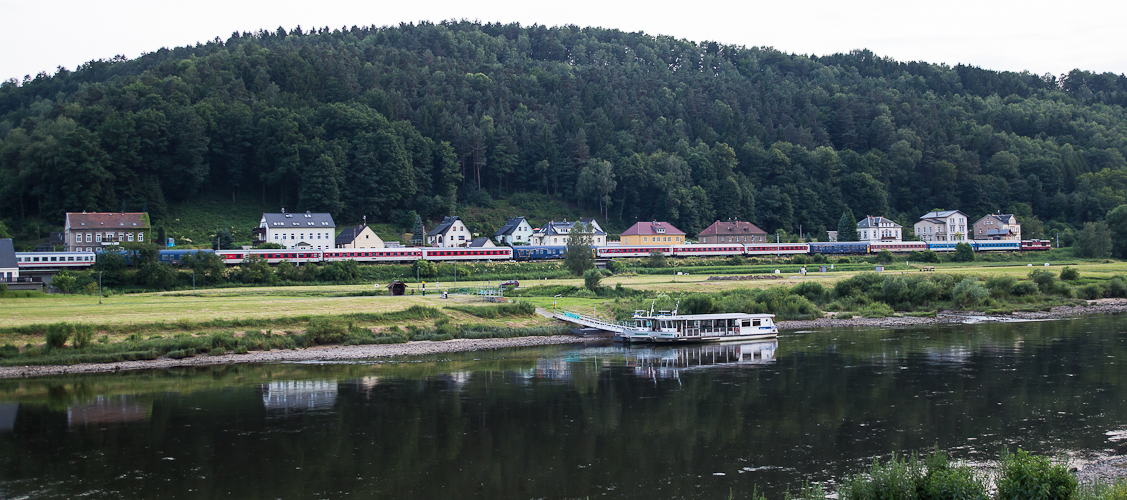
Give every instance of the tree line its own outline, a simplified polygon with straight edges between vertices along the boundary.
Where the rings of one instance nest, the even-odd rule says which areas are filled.
[[[818,57],[789,54],[775,49],[701,42],[608,29],[445,22],[410,25],[240,33],[194,46],[164,49],[134,59],[116,58],[0,84],[0,209],[15,233],[40,220],[58,225],[65,210],[149,210],[158,224],[169,204],[202,196],[253,197],[291,209],[323,211],[352,220],[411,221],[416,214],[430,220],[519,192],[537,192],[575,203],[621,228],[643,219],[668,220],[692,235],[719,218],[751,220],[767,230],[818,232],[835,228],[841,214],[884,215],[905,225],[934,208],[959,208],[973,217],[997,210],[1015,213],[1036,228],[1071,231],[1127,202],[1127,76],[1074,71],[1061,76],[989,71],[973,67],[897,61],[864,51]]]

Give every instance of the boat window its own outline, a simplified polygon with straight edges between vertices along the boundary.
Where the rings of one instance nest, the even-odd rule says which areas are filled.
[[[761,320],[759,319],[756,319],[752,320],[752,325],[755,326],[760,326],[761,324]]]
[[[741,326],[746,327],[751,326],[750,320],[746,319],[745,318],[742,322]]]

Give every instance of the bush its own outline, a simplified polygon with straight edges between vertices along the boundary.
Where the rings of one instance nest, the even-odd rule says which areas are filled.
[[[795,286],[791,289],[791,293],[802,296],[813,302],[821,302],[827,297],[827,291],[820,283],[816,282],[808,281]]]
[[[1079,280],[1080,276],[1079,271],[1072,267],[1066,266],[1061,270],[1060,275],[1060,279],[1066,281],[1075,281]]]
[[[963,242],[957,244],[955,247],[955,251],[952,260],[955,262],[971,262],[975,260],[975,252],[969,243]]]
[[[1036,283],[1028,281],[1019,281],[1011,289],[1014,296],[1027,296],[1039,293],[1039,289]]]
[[[645,266],[649,268],[663,268],[667,267],[667,260],[665,256],[662,252],[658,250],[653,250],[649,255],[646,262]]]
[[[598,289],[599,285],[602,275],[597,269],[589,269],[583,274],[585,287],[589,290],[594,291]]]
[[[910,252],[908,260],[912,262],[929,263],[940,263],[940,258],[936,253],[930,250],[926,250],[922,251],[914,251]]]
[[[46,343],[49,348],[63,348],[73,332],[73,326],[66,323],[55,323],[48,326],[46,334]]]
[[[92,339],[94,328],[90,325],[80,325],[75,325],[74,336],[72,346],[77,349],[84,349],[88,347]]]
[[[922,464],[914,457],[907,459],[894,454],[888,462],[883,464],[876,460],[872,464],[866,473],[856,475],[845,479],[838,493],[842,500],[872,500],[895,499],[909,499],[916,498],[917,486],[923,476]]]
[[[972,307],[982,305],[990,297],[990,292],[974,278],[966,278],[955,286],[952,290],[952,300],[964,307]]]
[[[1095,300],[1103,297],[1103,288],[1097,284],[1093,283],[1094,284],[1089,284],[1078,289],[1078,296],[1087,300]]]
[[[1071,499],[1077,490],[1078,481],[1062,464],[1052,465],[1047,457],[1031,455],[1020,449],[1016,453],[1004,456],[998,478],[996,482],[998,500],[1062,500]]]
[[[1052,293],[1057,283],[1056,278],[1051,271],[1040,269],[1029,272],[1029,277],[1038,287],[1042,293]]]
[[[420,259],[416,261],[414,265],[418,273],[418,277],[424,277],[429,278],[437,276],[438,272],[437,264],[436,263]]]
[[[928,472],[918,498],[929,500],[945,500],[949,499],[972,500],[989,500],[985,483],[970,467],[933,467],[928,466]]]
[[[1127,282],[1122,277],[1116,276],[1105,283],[1104,297],[1127,297]]]
[[[893,254],[888,250],[883,250],[877,254],[877,261],[881,263],[888,264],[893,262]]]
[[[306,330],[305,335],[307,343],[318,344],[337,344],[343,342],[347,334],[346,327],[335,321],[330,320],[326,318],[314,318],[309,323]]]
[[[225,355],[226,354],[226,350],[224,348],[220,347],[216,347],[211,350],[209,354],[213,356]]]

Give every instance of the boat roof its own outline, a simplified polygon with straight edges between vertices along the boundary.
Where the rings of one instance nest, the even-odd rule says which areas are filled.
[[[634,318],[639,319],[683,320],[705,320],[728,319],[747,319],[756,318],[761,319],[770,318],[774,318],[774,314],[759,314],[737,313],[720,313],[718,314],[705,314],[683,315],[667,315],[655,314],[635,315]]]

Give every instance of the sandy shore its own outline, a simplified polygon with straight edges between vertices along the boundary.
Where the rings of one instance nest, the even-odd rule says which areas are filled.
[[[457,339],[439,342],[433,341],[418,341],[401,344],[360,345],[356,346],[329,346],[290,350],[256,351],[240,355],[232,354],[216,356],[204,355],[181,359],[161,358],[153,360],[116,362],[112,363],[89,363],[70,365],[57,365],[14,367],[0,367],[0,378],[30,377],[37,376],[104,372],[222,364],[275,362],[286,361],[329,361],[367,359],[398,356],[407,356],[558,344],[581,343],[585,339],[569,336],[548,336],[544,337],[524,337],[504,339]]]
[[[884,318],[864,318],[856,317],[848,319],[842,319],[831,316],[814,320],[782,321],[777,323],[779,328],[785,330],[800,330],[816,328],[847,327],[867,327],[890,328],[924,325],[947,324],[963,324],[991,322],[1039,321],[1094,314],[1127,313],[1127,299],[1101,299],[1088,302],[1089,306],[1064,306],[1054,307],[1051,311],[1033,312],[1017,312],[1005,315],[989,315],[985,312],[963,311],[941,311],[934,317],[895,316]]]

